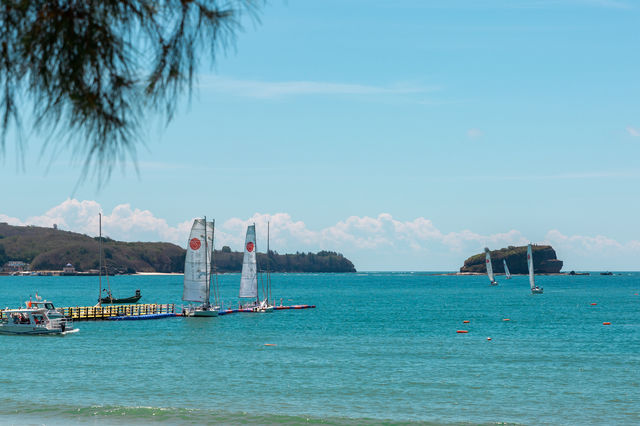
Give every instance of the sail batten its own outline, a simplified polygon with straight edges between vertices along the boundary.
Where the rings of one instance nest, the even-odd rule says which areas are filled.
[[[244,253],[239,296],[241,298],[258,298],[257,270],[256,247],[256,242],[255,225],[249,225],[247,230],[244,249]]]
[[[527,261],[529,273],[529,278],[530,284],[532,291],[535,287],[534,266],[533,262],[532,249],[532,248],[531,244],[528,244],[527,251]]]
[[[191,231],[187,245],[187,250],[185,261],[183,296],[181,300],[195,302],[208,303],[211,258],[213,250],[213,222],[205,222],[205,219],[195,219]]]
[[[486,246],[485,248],[486,268],[488,277],[493,284],[495,282],[493,269],[489,250]]]

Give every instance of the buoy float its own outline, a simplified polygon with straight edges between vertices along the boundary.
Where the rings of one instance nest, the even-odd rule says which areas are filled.
[[[508,318],[504,318],[503,321],[510,321],[510,319]]]
[[[603,322],[603,325],[611,325],[611,322]]]
[[[598,304],[596,303],[591,303],[591,306],[595,306]]]
[[[468,333],[468,330],[457,330],[456,332],[460,334],[463,334]]]
[[[264,346],[276,346],[276,344],[265,343]]]
[[[468,323],[471,321],[467,320],[463,320],[463,323]]]
[[[490,341],[493,339],[491,337],[487,337],[487,340]]]

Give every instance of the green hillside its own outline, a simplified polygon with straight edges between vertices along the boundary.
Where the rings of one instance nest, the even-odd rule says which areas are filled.
[[[0,222],[0,266],[11,260],[19,260],[28,263],[30,270],[60,270],[68,263],[73,264],[77,271],[83,272],[99,268],[98,259],[99,239],[78,233],[34,226],[13,226]],[[174,244],[161,242],[122,242],[103,237],[103,245],[107,267],[110,273],[161,272],[183,272],[186,250]],[[316,254],[312,253],[280,254],[272,251],[267,265],[267,254],[258,253],[258,263],[261,271],[269,266],[271,271],[280,272],[355,272],[354,265],[342,255],[334,252],[322,251]],[[219,272],[240,272],[242,265],[242,252],[232,252],[227,246],[215,252],[216,267]]]

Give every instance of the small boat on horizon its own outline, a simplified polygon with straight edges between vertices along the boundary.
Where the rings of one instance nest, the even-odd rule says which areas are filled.
[[[505,274],[505,279],[511,279],[511,275],[506,262],[506,259],[503,259],[503,262]]]
[[[218,316],[220,308],[217,304],[217,290],[214,289],[215,303],[210,304],[211,282],[214,272],[213,260],[214,250],[214,222],[207,222],[206,217],[202,219],[195,219],[191,229],[185,259],[182,301],[197,302],[201,305],[190,305],[183,308],[183,316],[190,317],[213,317]]]
[[[534,270],[534,266],[532,252],[532,246],[529,242],[527,249],[527,261],[529,272],[529,278],[531,290],[532,294],[543,294],[543,288],[536,285],[535,283]]]
[[[101,222],[102,216],[99,212],[99,287],[99,296],[97,306],[102,306],[102,304],[132,304],[137,303],[142,296],[140,290],[137,289],[134,296],[123,298],[114,298],[112,294],[109,281],[108,270],[106,263],[106,259],[104,256],[102,232],[101,231]],[[102,273],[103,265],[104,265],[107,288],[102,289]],[[106,296],[101,295],[105,291]]]
[[[485,251],[486,267],[487,275],[490,280],[490,285],[492,286],[496,286],[499,284],[498,283],[495,279],[490,253],[489,247],[485,247]]]

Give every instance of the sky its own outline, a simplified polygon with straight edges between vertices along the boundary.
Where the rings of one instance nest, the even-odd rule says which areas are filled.
[[[43,151],[41,137],[32,134],[24,150],[19,150],[11,133],[0,162],[3,193],[0,199],[0,222],[52,226],[96,236],[98,211],[103,211],[105,234],[126,241],[170,241],[185,247],[192,219],[205,215],[216,220],[216,245],[241,250],[246,224],[257,223],[258,246],[265,244],[267,220],[271,225],[270,247],[279,252],[331,250],[345,254],[359,270],[457,270],[466,258],[488,246],[493,249],[530,242],[553,245],[566,270],[640,270],[640,54],[640,2],[621,0],[487,0],[405,1],[361,0],[309,2],[272,0],[261,8],[258,22],[246,18],[234,46],[218,57],[214,66],[201,68],[192,100],[183,99],[171,124],[149,123],[144,128],[145,145],[138,148],[137,165],[131,160],[116,168],[110,180],[99,189],[96,179],[81,178],[81,160],[69,149]]]

